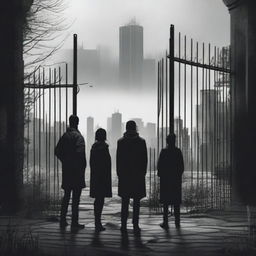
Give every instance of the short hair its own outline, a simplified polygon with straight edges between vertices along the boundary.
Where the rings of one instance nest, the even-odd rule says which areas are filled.
[[[129,131],[127,130],[132,131],[136,131],[136,122],[132,120],[131,120],[127,122],[126,125],[126,130]]]
[[[74,115],[70,115],[69,120],[69,125],[72,127],[77,126],[79,124],[79,120],[78,116]]]
[[[170,134],[166,137],[166,141],[168,145],[173,144],[174,144],[176,140],[176,136],[173,132],[172,134]]]
[[[98,141],[105,141],[106,139],[106,130],[102,128],[101,128],[97,129],[97,130],[95,134],[95,140]]]

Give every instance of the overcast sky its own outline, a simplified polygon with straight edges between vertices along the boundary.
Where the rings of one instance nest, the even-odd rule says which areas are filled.
[[[229,26],[229,14],[227,9],[221,0],[65,0],[68,6],[66,12],[69,19],[73,24],[69,30],[70,36],[63,47],[67,48],[72,46],[72,34],[77,32],[79,39],[79,43],[83,42],[84,48],[95,48],[99,45],[107,45],[116,56],[118,56],[118,27],[125,24],[135,17],[138,23],[144,27],[144,56],[153,56],[164,51],[168,45],[169,24],[175,24],[176,30],[186,34],[189,38],[192,37],[200,42],[210,42],[218,46],[223,46],[229,44]]]

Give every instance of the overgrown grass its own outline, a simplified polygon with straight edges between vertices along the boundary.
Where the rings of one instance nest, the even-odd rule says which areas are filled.
[[[24,184],[23,189],[23,203],[22,210],[23,214],[27,217],[37,216],[57,216],[59,212],[61,200],[60,195],[57,197],[47,193],[43,190],[44,184],[43,183],[39,184],[35,184],[32,182],[28,182]]]
[[[183,205],[186,209],[187,213],[188,211],[193,212],[198,211],[205,205],[207,209],[207,206],[210,195],[210,189],[204,188],[206,187],[202,185],[204,184],[200,184],[199,186],[194,186],[188,185],[184,186],[182,190],[183,196]]]

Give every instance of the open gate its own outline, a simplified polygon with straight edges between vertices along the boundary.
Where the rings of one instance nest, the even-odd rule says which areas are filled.
[[[230,47],[217,48],[205,43],[200,44],[192,39],[188,40],[187,36],[182,36],[180,32],[175,36],[174,26],[171,24],[170,31],[169,52],[158,63],[157,129],[157,157],[162,148],[166,146],[165,138],[168,133],[174,132],[176,135],[176,144],[182,150],[185,164],[185,171],[183,177],[183,205],[188,210],[193,210],[213,208],[223,208],[230,202],[231,198],[231,142],[231,111],[230,84]],[[151,179],[157,181],[152,183],[151,190],[160,191],[155,187],[159,186],[157,179]]]
[[[38,67],[29,74],[24,82],[24,96],[25,108],[24,117],[25,123],[24,136],[25,140],[24,153],[25,157],[24,162],[24,168],[23,179],[26,186],[27,193],[31,195],[27,195],[33,203],[46,201],[53,205],[60,199],[61,169],[61,164],[54,154],[54,149],[59,139],[66,130],[68,123],[69,115],[77,113],[77,95],[78,91],[77,76],[77,35],[74,36],[73,83],[69,83],[68,74],[68,64],[63,62],[50,66]]]

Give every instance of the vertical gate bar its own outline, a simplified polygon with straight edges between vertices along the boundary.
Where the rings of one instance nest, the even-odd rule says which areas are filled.
[[[227,173],[226,177],[227,191],[227,196],[228,204],[230,199],[229,196],[229,178],[230,166],[228,158],[229,158],[229,147],[228,132],[229,126],[230,128],[229,122],[230,118],[229,120],[228,105],[229,100],[228,97],[228,73],[225,73],[225,82],[226,88],[225,86],[226,92],[225,91],[226,99],[226,136],[225,134],[226,140],[226,159]],[[229,52],[227,47],[226,54],[226,69],[228,69],[228,56]]]
[[[159,84],[160,76],[160,64],[158,60],[158,66],[157,81],[157,155],[159,155],[159,138],[160,140],[159,135],[159,124],[160,108],[160,82]]]
[[[214,207],[217,207],[217,194],[216,170],[216,155],[217,149],[216,144],[217,146],[217,142],[216,137],[217,139],[216,133],[217,129],[216,122],[216,113],[217,101],[216,84],[217,80],[216,79],[216,70],[214,70],[214,126],[213,145],[213,150],[214,154],[213,155],[214,159],[213,163],[214,163],[213,167],[214,183]],[[214,48],[214,64],[215,68],[217,66],[216,61],[216,45]]]
[[[49,132],[48,141],[48,181],[49,183],[48,182],[49,197],[51,193],[51,88],[52,72],[50,67],[49,72],[49,87],[50,85],[49,92],[49,122],[48,127],[49,125],[48,134]]]
[[[54,112],[54,119],[53,123],[54,127],[52,128],[54,128],[53,132],[54,142],[53,147],[57,146],[56,145],[56,89],[57,77],[56,68],[54,68],[54,93],[53,91],[54,95],[54,106],[53,104]],[[56,194],[56,158],[54,155],[53,159],[54,157],[54,175],[53,192],[54,204],[55,206]]]
[[[178,131],[179,145],[180,149],[182,147],[181,142],[181,64],[179,61],[178,66],[178,73],[179,71],[178,77],[179,75],[178,82],[178,94],[179,94],[178,99],[179,103],[178,101],[178,110],[179,112],[178,117],[179,115],[178,122]],[[179,49],[178,47],[179,54],[178,52],[179,56],[179,60],[181,57],[181,35],[179,31]]]
[[[225,115],[224,108],[224,74],[226,73],[222,72],[222,106],[222,171],[223,189],[223,193],[224,197],[223,204],[225,201],[225,161],[225,137],[224,139],[225,126],[224,117],[225,119],[224,113]],[[222,49],[222,66],[224,70],[224,46]]]
[[[227,172],[226,176],[227,192],[227,200],[230,200],[229,199],[229,183],[228,181],[229,173],[230,167],[229,169],[228,152],[228,147],[229,143],[228,136],[229,119],[228,108],[228,88],[227,90],[228,82],[228,73],[225,73],[225,86],[226,106],[226,135],[225,133],[226,141],[226,160]],[[228,50],[226,47],[226,60],[225,64],[227,70],[228,68]],[[230,201],[226,201],[228,202]]]
[[[170,30],[169,50],[169,57],[170,55],[169,62],[169,88],[169,129],[170,129],[169,134],[174,133],[174,39],[175,41],[174,34],[174,25],[171,25]]]
[[[229,94],[230,100],[229,107],[230,109],[229,113],[230,117],[230,133],[229,137],[230,143],[229,147],[230,153],[229,152],[230,168],[230,173],[229,177],[230,187],[230,202],[232,203],[231,191],[232,189],[232,177],[233,167],[232,162],[233,164],[232,153],[232,143],[233,145],[232,138],[232,111],[233,99],[231,93],[231,89],[232,83],[231,79],[232,79],[231,73],[228,74],[229,80]],[[229,67],[231,70],[231,46],[229,46]]]
[[[161,97],[161,101],[160,99],[161,103],[160,103],[161,105],[161,150],[164,146],[164,94],[163,77],[163,59],[161,59],[160,64],[160,85]]]
[[[66,127],[67,129],[68,121],[68,88],[67,86],[66,89],[66,103],[65,101],[66,107]],[[66,87],[68,84],[68,65],[66,62],[65,67],[65,75],[66,77],[65,76],[66,80],[65,78]]]
[[[228,105],[228,88],[227,90],[228,82],[228,73],[225,73],[225,97],[226,105],[225,103],[226,109],[226,132],[225,136],[226,144],[226,165],[227,171],[226,176],[227,196],[228,203],[229,201],[229,174],[230,168],[228,158],[228,147],[229,143],[228,136],[229,122]],[[228,68],[228,48],[226,51],[226,62],[225,66],[227,70]]]
[[[46,189],[46,200],[48,197],[48,130],[47,119],[48,121],[47,117],[48,119],[47,112],[45,118],[46,119],[45,128],[45,141],[46,145],[45,147],[45,151],[46,157],[45,155],[46,161],[46,176],[45,174],[46,179],[45,183]]]
[[[197,194],[199,189],[199,171],[200,165],[199,161],[200,161],[199,155],[200,157],[199,148],[200,150],[199,145],[200,141],[199,140],[199,119],[198,121],[199,115],[199,99],[198,95],[199,91],[199,70],[197,65],[196,69],[196,106],[197,106],[196,110],[196,114],[197,118],[196,119],[196,131],[197,137],[196,141],[197,145],[197,153],[196,151],[197,157],[197,175],[196,192],[196,196]],[[196,44],[196,57],[197,63],[198,65],[198,41]],[[199,202],[199,198],[197,195],[197,205],[198,207]]]
[[[43,109],[42,118],[43,131],[42,133],[44,142],[45,144],[45,87],[44,89],[45,83],[45,68],[43,68],[42,82],[43,98],[43,107],[42,105]],[[46,156],[45,154],[44,165],[45,163],[45,168],[42,168],[42,170],[45,170],[45,175],[46,173],[46,167],[47,165],[46,160]],[[46,186],[46,178],[44,182],[45,183],[44,185]],[[44,148],[43,146],[43,148],[42,151]],[[46,187],[44,188],[46,189]]]
[[[212,104],[213,106],[212,97],[212,92],[214,96],[213,90],[211,90],[211,69],[209,69],[209,108],[209,140],[210,162],[210,180],[211,204],[211,208],[213,208],[213,134],[212,117]],[[209,67],[211,64],[211,44],[208,45],[209,49]]]
[[[201,129],[202,137],[201,151],[202,159],[201,163],[202,165],[202,180],[201,180],[203,195],[204,197],[204,188],[205,190],[204,183],[204,82],[205,76],[204,71],[205,71],[203,67],[202,70],[202,91],[201,95],[202,99],[201,98],[202,106],[202,119],[201,121],[202,125]],[[204,44],[203,42],[202,55],[202,60],[204,66],[204,51],[205,49]],[[204,204],[204,199],[203,197],[202,203]]]
[[[206,169],[206,205],[206,209],[208,206],[208,189],[209,191],[208,182],[208,148],[209,142],[208,138],[209,134],[208,120],[209,108],[208,103],[209,105],[208,99],[209,95],[208,86],[208,69],[206,69],[205,72],[205,108],[205,155],[206,159],[205,163]],[[207,59],[206,57],[206,61],[207,63]],[[207,46],[206,49],[207,51]]]
[[[37,72],[34,69],[33,80],[33,199],[35,199],[35,180],[36,164],[36,159],[35,146],[36,148],[35,141],[36,138],[35,133],[35,128],[36,108],[36,93],[35,91],[36,79],[35,75],[36,76],[35,72]]]
[[[43,123],[42,121],[43,127],[43,134],[45,131],[45,125],[44,121],[45,113],[45,88],[44,90],[45,82],[45,68],[43,68],[42,84],[43,92],[43,96],[42,94],[43,98],[43,114],[42,112],[43,119]]]
[[[29,153],[30,145],[29,147],[30,141],[30,113],[31,105],[30,107],[31,101],[30,85],[31,87],[30,75],[29,77],[29,85],[28,92],[27,109],[28,113],[27,116],[28,114],[27,123],[27,182],[29,182],[29,169],[30,151]]]
[[[205,206],[207,210],[208,204],[208,194],[207,196],[208,190],[208,173],[209,175],[208,168],[208,147],[209,143],[208,139],[209,133],[208,135],[209,130],[208,123],[208,116],[209,112],[208,105],[208,99],[209,95],[208,86],[208,69],[205,69],[205,94],[204,92],[205,100],[205,173],[206,189],[206,193],[205,200],[206,204]],[[207,63],[207,54],[206,56],[207,51],[207,45],[205,48],[206,53],[204,54],[206,55],[205,63]]]
[[[61,73],[61,69],[59,66],[59,73],[58,71],[59,75],[59,123],[58,121],[59,125],[59,133],[58,140],[60,139],[61,135],[61,126],[62,120],[61,116],[62,108],[62,104],[61,99],[62,101],[62,97],[61,92],[62,94],[61,86],[62,78]],[[59,200],[60,185],[59,182],[59,172],[60,172],[59,168],[59,164],[60,164],[59,160],[57,160],[57,200]]]
[[[154,184],[154,188],[153,192],[154,196],[153,201],[155,207],[156,205],[156,199],[157,195],[156,192],[157,194],[156,189],[156,170],[155,165],[156,167],[155,162],[155,150],[154,152],[154,164],[153,177],[154,181],[153,179]]]
[[[39,104],[39,111],[38,126],[39,124],[38,131],[39,133],[38,140],[39,138],[38,143],[38,162],[39,174],[39,178],[38,176],[39,181],[38,183],[39,189],[38,194],[39,192],[39,197],[40,199],[41,189],[41,76],[40,67],[38,71],[39,75],[38,81],[39,89],[39,100],[38,98]]]
[[[221,187],[219,171],[219,155],[220,145],[219,126],[219,116],[220,118],[219,111],[220,104],[219,99],[219,85],[220,87],[219,80],[219,70],[217,73],[217,110],[216,108],[217,116],[217,121],[216,119],[217,125],[217,151],[216,149],[217,157],[217,171],[216,169],[217,177],[217,178],[218,198],[218,208],[220,208],[221,194]],[[217,64],[219,67],[219,47],[217,50]]]
[[[227,178],[226,180],[227,174],[227,165],[226,158],[227,156],[226,151],[227,147],[226,134],[226,122],[227,118],[226,107],[226,74],[227,73],[223,72],[223,128],[224,126],[223,135],[223,146],[224,150],[223,155],[224,160],[223,161],[224,169],[223,167],[224,173],[223,171],[224,187],[224,192],[225,198],[223,207],[224,205],[225,207],[227,200]],[[224,46],[223,48],[223,67],[226,68],[226,60],[225,56],[226,54],[226,50]]]
[[[193,186],[193,154],[193,66],[191,65],[191,97],[191,119],[190,126],[191,140],[190,151],[190,155],[191,173],[191,185],[193,189]],[[193,39],[191,39],[191,47],[190,45],[191,51],[191,63],[193,60]]]
[[[74,46],[73,53],[73,114],[76,115],[77,115],[77,83],[77,34],[74,34],[73,37],[73,48]]]
[[[166,96],[165,94],[166,98],[166,118],[165,116],[166,120],[166,137],[168,133],[168,59],[167,54],[168,54],[166,50],[165,63],[165,84]]]
[[[164,115],[165,117],[164,112],[165,108],[164,107],[164,97],[165,99],[164,94],[165,93],[164,90],[165,86],[164,85],[164,58],[162,58],[162,149],[164,146],[164,140],[165,142],[164,136],[165,138],[164,134],[165,136],[164,131],[165,133],[164,124]]]
[[[183,135],[183,139],[182,143],[184,147],[183,149],[185,152],[183,154],[185,153],[185,168],[187,168],[187,158],[188,154],[187,149],[187,142],[186,133],[187,129],[186,118],[186,110],[187,106],[186,105],[187,101],[186,96],[187,92],[186,79],[186,69],[187,67],[185,63],[184,65],[184,125],[182,133]],[[184,59],[186,60],[187,49],[186,36],[185,34],[184,39]]]
[[[149,164],[150,162],[149,171],[149,207],[151,210],[151,202],[152,194],[152,190],[151,186],[152,186],[151,180],[152,176],[152,158],[151,160],[152,156],[152,149],[150,146],[149,151]]]

